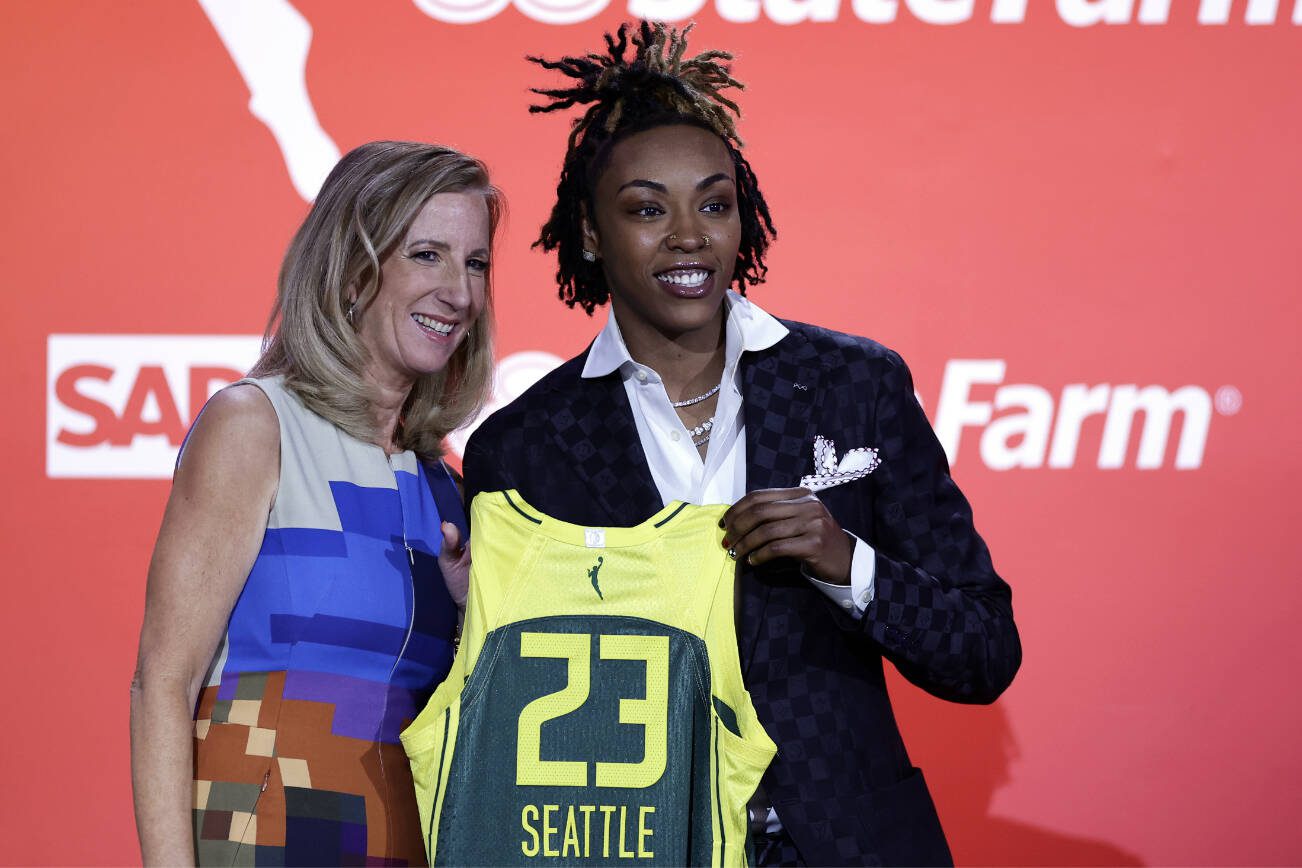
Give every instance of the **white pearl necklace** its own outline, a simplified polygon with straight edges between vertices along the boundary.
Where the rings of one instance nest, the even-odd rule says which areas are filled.
[[[712,429],[714,422],[713,416],[689,430],[689,436],[694,439],[699,437],[707,433]]]

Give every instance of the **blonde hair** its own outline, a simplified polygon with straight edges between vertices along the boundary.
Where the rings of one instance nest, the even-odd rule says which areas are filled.
[[[279,274],[277,298],[268,324],[263,353],[250,374],[254,376],[283,375],[285,383],[308,408],[358,439],[373,441],[378,433],[371,395],[362,373],[370,357],[348,318],[350,289],[355,290],[357,310],[365,309],[381,289],[381,261],[400,242],[420,210],[435,193],[480,192],[485,198],[490,216],[490,246],[506,206],[500,191],[491,185],[485,165],[478,160],[447,147],[411,142],[382,141],[364,144],[345,155],[327,177],[306,219],[289,245]],[[492,328],[493,308],[490,280],[484,308],[443,370],[418,378],[407,399],[395,437],[396,444],[430,463],[441,457],[445,435],[471,419],[483,406],[493,378]]]

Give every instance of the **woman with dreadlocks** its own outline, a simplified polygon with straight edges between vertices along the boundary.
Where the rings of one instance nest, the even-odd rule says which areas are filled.
[[[513,489],[536,510],[584,527],[632,527],[674,501],[733,504],[724,515],[722,544],[740,565],[737,631],[741,668],[759,719],[779,749],[751,806],[751,830],[759,864],[939,864],[951,858],[922,774],[910,764],[888,701],[881,658],[888,658],[908,679],[939,698],[989,704],[1008,686],[1021,661],[1009,587],[999,578],[915,395],[909,371],[897,354],[870,340],[771,317],[744,296],[762,280],[774,225],[734,124],[740,110],[725,93],[739,88],[722,50],[687,56],[687,33],[644,22],[606,37],[606,52],[534,62],[567,77],[568,86],[534,91],[549,99],[535,113],[583,107],[570,135],[553,210],[537,244],[557,254],[561,300],[590,314],[609,301],[612,311],[591,346],[484,423],[470,440],[463,462],[468,494]]]

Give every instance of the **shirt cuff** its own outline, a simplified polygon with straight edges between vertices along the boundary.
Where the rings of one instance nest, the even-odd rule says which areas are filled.
[[[822,581],[812,576],[802,565],[801,570],[805,577],[840,608],[856,620],[860,619],[875,595],[875,550],[867,543],[848,531],[844,531],[856,541],[850,571],[850,585],[838,585]]]

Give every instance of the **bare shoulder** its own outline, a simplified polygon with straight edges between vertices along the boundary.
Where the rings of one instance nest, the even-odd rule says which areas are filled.
[[[255,437],[265,442],[279,439],[278,415],[266,394],[257,386],[246,383],[231,386],[221,390],[208,401],[196,423],[195,434],[199,433],[201,429],[244,437]]]
[[[257,451],[268,447],[277,448],[279,440],[279,424],[277,414],[268,397],[255,385],[241,384],[226,388],[214,395],[207,403],[196,421],[186,446],[187,458],[194,451],[205,451],[213,445],[229,446],[243,450]]]
[[[280,437],[278,416],[268,397],[256,385],[242,384],[224,389],[212,397],[205,406],[186,441],[174,482],[179,488],[191,483],[266,492],[274,490],[278,474]]]

